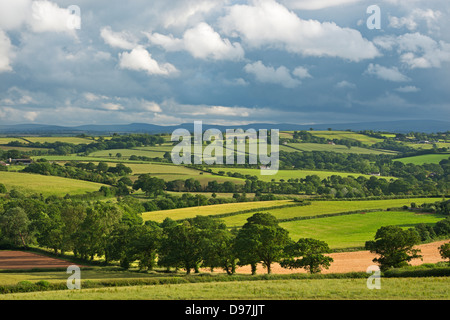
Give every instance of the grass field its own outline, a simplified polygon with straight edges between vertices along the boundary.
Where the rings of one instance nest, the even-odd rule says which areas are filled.
[[[396,152],[392,151],[371,149],[358,147],[352,146],[354,147],[348,148],[347,146],[341,145],[320,144],[314,143],[289,143],[285,146],[280,147],[280,151],[281,150],[289,152],[302,151],[309,152],[314,151],[329,152],[344,153],[367,154],[396,154]]]
[[[365,135],[352,132],[342,131],[309,131],[312,135],[332,140],[333,139],[345,139],[357,141],[367,145],[372,145],[379,142],[382,142],[383,140],[378,138],[370,137]]]
[[[290,179],[303,179],[310,175],[317,175],[320,179],[324,179],[330,176],[334,175],[344,177],[352,176],[355,177],[363,176],[367,178],[371,177],[370,175],[366,175],[355,173],[348,173],[327,171],[305,170],[280,170],[274,175],[261,175],[261,169],[231,168],[211,168],[213,172],[217,173],[220,171],[230,172],[234,172],[239,173],[245,176],[246,175],[257,176],[260,180],[268,182],[274,179],[278,181],[282,179],[286,181]],[[396,178],[390,177],[380,177],[387,179],[387,180]]]
[[[85,181],[52,176],[48,176],[24,173],[16,172],[0,172],[0,183],[3,183],[9,192],[13,188],[28,193],[33,193],[42,194],[45,196],[53,195],[62,196],[69,194],[73,195],[84,194],[87,192],[91,192],[98,191],[102,185],[101,184]]]
[[[311,201],[311,205],[295,207],[269,210],[268,212],[280,220],[317,216],[338,213],[363,210],[384,210],[390,208],[398,208],[413,202],[417,204],[428,203],[433,203],[441,199],[436,198],[417,198],[412,199],[398,199],[376,200],[346,201]],[[247,219],[253,214],[250,213],[227,217],[221,219],[228,227],[239,227],[246,223]]]
[[[416,156],[404,158],[395,159],[394,161],[399,161],[405,164],[412,163],[410,164],[421,165],[427,163],[431,163],[438,164],[441,160],[448,159],[450,158],[450,154],[446,153],[448,154],[431,154]]]
[[[86,289],[75,291],[57,291],[0,295],[0,299],[26,300],[30,299],[41,300],[170,300],[319,300],[323,299],[330,300],[340,300],[344,299],[353,300],[406,300],[410,299],[417,300],[435,300],[440,299],[449,300],[450,277],[439,277],[437,278],[383,278],[381,284],[381,290],[368,290],[366,279],[320,279],[245,281],[236,281],[180,284],[94,289]]]
[[[368,212],[364,214],[355,214],[316,219],[288,222],[279,224],[284,228],[289,229],[290,236],[295,240],[302,238],[313,238],[327,242],[332,249],[340,248],[363,247],[366,241],[373,239],[377,230],[383,226],[395,225],[405,228],[409,228],[421,223],[429,224],[433,224],[446,218],[446,216],[435,214],[417,214],[413,212],[406,212],[384,211],[382,212]]]
[[[78,137],[58,137],[54,136],[56,137],[24,137],[22,138],[26,140],[34,143],[38,142],[42,143],[49,142],[47,143],[61,142],[75,144],[89,144],[95,142],[91,139],[87,139]]]
[[[238,203],[234,203],[206,206],[168,210],[149,212],[142,215],[144,221],[150,220],[158,222],[162,222],[165,218],[169,217],[174,220],[179,220],[189,218],[193,218],[198,215],[206,216],[209,215],[217,215],[261,208],[266,208],[275,206],[279,206],[287,204],[294,203],[292,200],[276,200],[274,201],[246,202]]]

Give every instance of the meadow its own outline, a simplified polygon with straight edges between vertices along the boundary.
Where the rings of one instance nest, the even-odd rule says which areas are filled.
[[[348,153],[363,154],[397,154],[393,151],[372,149],[353,146],[350,148],[344,145],[319,144],[315,143],[289,143],[280,147],[280,150],[290,152],[294,152],[298,151],[305,152],[319,151],[324,152]]]
[[[364,247],[366,241],[373,239],[377,230],[382,226],[395,225],[404,228],[411,228],[418,224],[423,223],[433,225],[437,222],[447,217],[439,214],[418,214],[413,212],[397,211],[381,211],[379,212],[367,212],[363,214],[356,214],[328,217],[327,218],[313,219],[280,223],[280,226],[288,230],[292,239],[297,240],[300,238],[313,238],[324,241],[329,245],[331,249],[341,249],[357,247]]]
[[[366,278],[346,279],[288,279],[270,280],[260,281],[242,281],[208,282],[143,286],[135,286],[93,289],[84,289],[76,291],[55,291],[32,293],[8,294],[0,295],[0,299],[7,300],[122,300],[397,300],[407,300],[411,299],[418,300],[449,300],[450,277],[422,278],[383,278],[381,284],[381,290],[368,290]]]
[[[421,165],[426,163],[437,164],[441,161],[445,159],[449,159],[450,158],[450,154],[448,153],[446,154],[429,154],[417,156],[403,158],[395,159],[395,161],[399,161],[405,164],[409,164],[409,163],[417,165]]]
[[[369,146],[379,142],[380,142],[384,141],[381,139],[372,137],[362,134],[346,131],[309,131],[312,135],[323,138],[330,139],[330,140],[335,139],[346,139],[351,140],[358,141]]]
[[[344,177],[352,176],[355,177],[363,176],[367,178],[371,178],[371,175],[367,175],[356,173],[351,173],[328,171],[306,170],[280,170],[274,175],[261,175],[261,169],[233,168],[223,168],[211,167],[210,169],[215,173],[222,171],[226,172],[239,173],[243,175],[257,176],[260,180],[268,182],[272,181],[273,178],[277,181],[283,180],[287,181],[290,179],[303,179],[311,175],[317,175],[321,179],[325,179],[333,175]],[[396,179],[391,177],[380,177],[388,180],[391,179]]]
[[[294,204],[294,200],[276,200],[274,201],[263,201],[251,202],[231,203],[207,206],[166,210],[143,213],[142,216],[145,221],[151,220],[152,221],[161,222],[168,217],[174,220],[180,220],[200,216],[219,215],[232,213],[242,211],[279,206],[290,204]]]
[[[64,196],[67,194],[75,195],[84,194],[88,192],[94,192],[99,190],[102,184],[79,180],[70,179],[61,177],[32,174],[16,172],[0,172],[0,183],[3,183],[9,191],[14,188],[27,194],[37,193],[46,196],[54,195],[59,196]]]

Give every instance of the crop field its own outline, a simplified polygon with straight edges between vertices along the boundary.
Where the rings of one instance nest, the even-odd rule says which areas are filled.
[[[433,225],[437,222],[446,218],[446,216],[435,214],[420,214],[412,212],[407,212],[384,211],[380,212],[368,212],[364,214],[358,214],[346,215],[323,218],[280,223],[280,226],[288,230],[293,240],[297,240],[300,238],[313,238],[327,242],[332,249],[340,248],[363,247],[366,241],[373,239],[377,230],[382,226],[395,225],[405,228],[413,227],[415,225],[422,223]]]
[[[37,142],[42,143],[49,142],[47,143],[61,142],[75,144],[89,144],[95,141],[91,140],[93,139],[88,139],[77,137],[23,137],[23,139],[35,143]]]
[[[393,151],[371,149],[352,146],[351,149],[343,145],[320,144],[314,143],[289,143],[281,149],[279,149],[287,152],[304,151],[309,152],[314,151],[329,152],[344,153],[367,154],[397,154]]]
[[[376,200],[340,201],[311,201],[310,205],[295,207],[269,210],[268,212],[273,215],[279,220],[293,219],[298,218],[303,218],[324,215],[341,213],[345,212],[371,210],[384,210],[390,208],[398,208],[406,205],[410,205],[413,201],[417,204],[428,203],[433,203],[441,199],[435,198],[418,198],[416,199],[398,199]],[[239,227],[246,223],[247,219],[253,214],[242,214],[234,216],[226,217],[221,219],[228,227]]]
[[[9,143],[9,142],[18,141],[22,143],[28,143],[28,142],[19,137],[0,137],[0,145],[5,145]]]
[[[303,179],[310,175],[317,175],[320,179],[324,179],[333,175],[344,177],[352,176],[355,177],[363,176],[367,178],[371,178],[371,175],[367,175],[355,173],[348,173],[328,171],[304,170],[280,170],[274,175],[261,175],[261,169],[231,168],[211,168],[213,172],[218,173],[219,171],[232,172],[239,173],[243,175],[257,176],[260,180],[268,182],[274,179],[278,181],[282,179],[286,181],[290,179]],[[391,179],[396,179],[391,177],[380,177],[388,180]]]
[[[276,200],[272,201],[248,202],[223,204],[197,207],[158,211],[143,213],[143,218],[145,221],[149,220],[158,222],[162,222],[165,218],[169,217],[174,220],[178,220],[190,218],[200,215],[204,216],[226,214],[240,211],[286,205],[286,204],[295,203],[291,200]]]
[[[384,141],[381,139],[372,137],[365,135],[352,132],[342,131],[309,131],[312,135],[332,140],[333,139],[346,139],[351,140],[358,141],[367,145],[372,145],[376,143]]]
[[[16,172],[0,172],[0,183],[3,183],[9,192],[12,188],[28,193],[33,193],[42,194],[45,196],[53,195],[62,196],[69,194],[73,195],[84,194],[87,192],[94,192],[99,190],[102,184],[53,176],[48,176]]]
[[[419,143],[408,142],[403,144],[407,145],[405,146],[411,147],[417,149],[422,149],[426,150],[433,149],[434,143],[437,147],[438,148],[450,148],[450,143],[448,142],[426,143],[428,144],[424,143],[421,144]]]
[[[449,159],[450,158],[450,154],[446,153],[448,154],[430,154],[417,156],[409,157],[405,158],[395,159],[395,161],[399,161],[405,164],[412,163],[410,164],[421,165],[427,163],[432,163],[437,164],[441,161],[445,159]]]
[[[437,198],[416,198],[412,199],[399,199],[377,200],[345,201],[311,201],[310,205],[291,207],[277,209],[265,210],[280,220],[285,219],[290,219],[302,217],[307,217],[361,210],[373,210],[378,209],[382,210],[394,207],[401,207],[405,205],[410,205],[413,201],[417,204],[428,203],[433,203],[440,200]],[[143,215],[144,220],[152,220],[158,222],[162,222],[167,216],[174,220],[179,220],[189,218],[193,218],[198,215],[217,215],[236,212],[245,210],[270,207],[293,203],[293,200],[277,200],[273,201],[251,202],[224,204],[209,206],[157,211],[145,213]],[[239,227],[246,223],[247,219],[255,213],[244,213],[223,218],[220,219],[229,227]]]

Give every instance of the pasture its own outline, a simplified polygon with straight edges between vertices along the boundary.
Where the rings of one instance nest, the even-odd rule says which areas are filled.
[[[399,161],[405,164],[410,164],[421,165],[426,163],[433,164],[437,164],[441,161],[445,159],[449,159],[450,158],[450,154],[448,153],[446,154],[431,154],[416,156],[409,157],[396,159],[393,161]]]
[[[280,146],[280,150],[288,152],[297,152],[295,151],[308,152],[316,151],[325,152],[348,153],[363,154],[397,154],[393,151],[372,149],[357,147],[353,146],[350,148],[344,145],[321,144],[313,143],[289,143],[286,145]]]
[[[366,241],[373,239],[377,230],[383,226],[395,225],[405,228],[413,227],[418,224],[423,223],[432,225],[441,220],[445,219],[445,216],[437,214],[420,214],[412,212],[400,211],[382,211],[378,212],[368,212],[364,214],[358,214],[346,215],[315,219],[287,222],[279,225],[288,230],[292,239],[297,240],[300,238],[313,238],[327,242],[331,249],[340,249],[356,247],[364,247]]]
[[[271,280],[269,276],[266,281],[236,281],[188,283],[164,285],[136,286],[76,290],[54,291],[31,293],[24,293],[0,295],[0,299],[9,300],[133,300],[266,300],[399,300],[411,299],[418,300],[448,300],[450,277],[424,278],[382,278],[382,290],[368,290],[367,285],[367,278],[318,279],[313,277],[309,279],[281,279]],[[184,308],[179,313],[184,314]]]
[[[330,171],[304,170],[280,170],[274,175],[261,175],[261,169],[233,168],[217,168],[215,167],[210,169],[215,173],[222,171],[226,172],[239,173],[243,175],[257,176],[260,180],[268,182],[272,181],[273,178],[277,181],[283,180],[287,181],[290,179],[303,179],[307,177],[307,176],[316,175],[321,179],[325,179],[333,175],[337,176],[344,177],[352,176],[356,178],[360,176],[363,176],[367,178],[371,178],[371,175],[367,175],[355,173],[336,172]],[[387,180],[396,178],[390,177],[380,177],[387,179]]]
[[[384,140],[377,138],[372,137],[362,134],[356,133],[348,131],[308,131],[313,135],[319,137],[325,138],[330,140],[335,139],[346,139],[351,140],[358,141],[369,146],[379,142],[382,142]]]
[[[17,172],[0,172],[0,183],[3,183],[9,192],[13,188],[28,194],[41,194],[45,196],[55,195],[58,196],[65,196],[66,194],[75,195],[84,194],[88,192],[94,192],[99,190],[102,185],[98,183],[53,176],[48,176]]]

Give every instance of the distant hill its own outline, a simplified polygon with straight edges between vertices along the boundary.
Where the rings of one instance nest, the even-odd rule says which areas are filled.
[[[252,128],[257,130],[264,129],[279,129],[280,131],[311,130],[327,130],[328,128],[339,131],[349,130],[356,131],[367,130],[391,132],[396,133],[419,132],[430,133],[450,131],[450,122],[445,121],[427,120],[404,120],[402,121],[370,122],[360,123],[303,125],[293,124],[277,124],[257,123],[239,126],[220,126],[204,124],[202,129],[216,128],[220,130],[241,128],[245,130]],[[5,135],[71,135],[84,133],[89,134],[135,133],[172,133],[175,129],[182,128],[193,131],[194,127],[194,123],[188,123],[175,126],[161,126],[152,124],[138,123],[133,124],[109,125],[85,125],[73,127],[58,126],[54,125],[30,124],[8,125],[0,125],[0,134]]]

